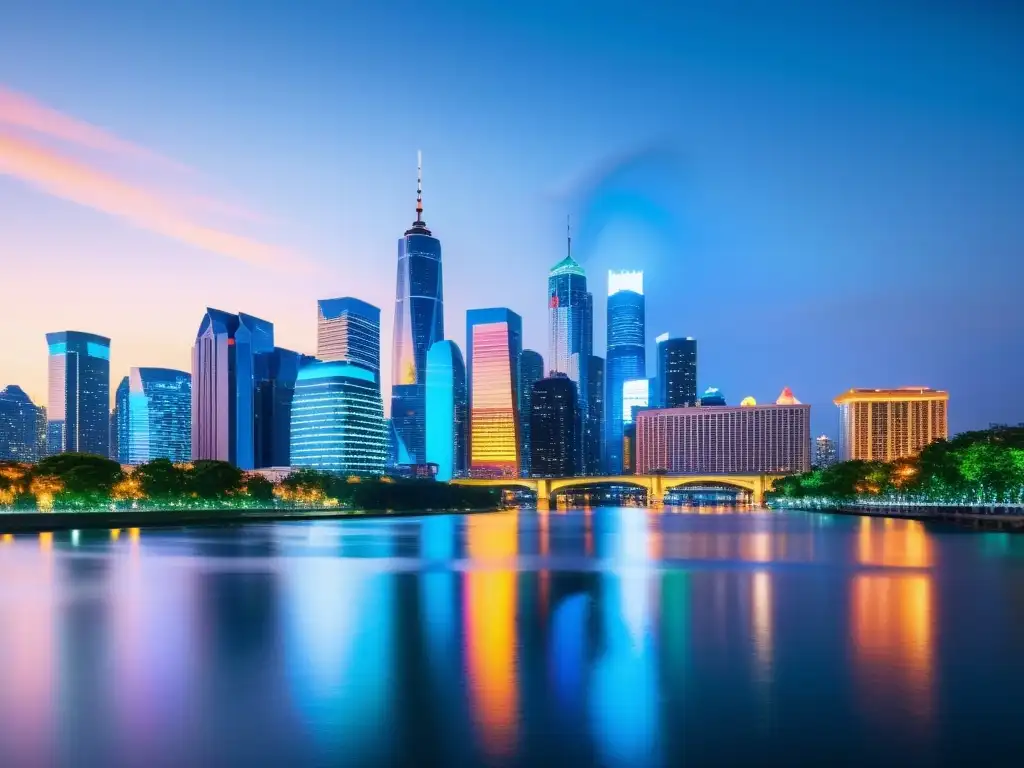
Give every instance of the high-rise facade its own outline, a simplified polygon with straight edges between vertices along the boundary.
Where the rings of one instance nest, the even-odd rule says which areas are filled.
[[[111,416],[110,441],[110,458],[122,464],[129,464],[129,439],[130,433],[129,420],[130,410],[130,376],[124,376],[115,391],[114,405]]]
[[[822,434],[815,439],[815,453],[814,464],[817,468],[824,469],[833,465],[836,461],[836,451],[834,443],[832,439],[826,435]]]
[[[531,424],[532,476],[537,477],[570,477],[579,474],[580,416],[576,385],[564,374],[555,374],[534,383],[531,401]]]
[[[398,242],[397,284],[392,358],[392,395],[391,418],[395,434],[400,443],[399,452],[407,452],[412,464],[423,464],[425,460],[425,399],[426,355],[433,344],[444,339],[442,253],[440,242],[427,227],[423,220],[422,189],[422,175],[418,172],[416,219]]]
[[[522,347],[522,322],[519,315],[506,308],[473,309],[467,312],[467,375],[469,383],[470,430],[469,435],[469,472],[473,477],[517,477],[520,471],[520,452],[518,398],[518,363]]]
[[[641,410],[636,415],[636,470],[639,475],[665,471],[669,474],[697,474],[796,473],[810,470],[810,405],[730,406]]]
[[[298,373],[303,364],[315,361],[314,357],[275,346],[271,351],[256,355],[254,363],[254,423],[253,427],[254,445],[254,464],[256,468],[281,467],[290,466],[290,436],[291,410]]]
[[[110,338],[72,330],[45,334],[49,350],[48,367],[49,375],[47,441],[49,453],[77,452],[109,456],[110,370]]]
[[[908,387],[896,389],[852,389],[835,398],[834,402],[840,409],[840,447],[844,460],[891,461],[915,455],[929,443],[948,437],[947,405],[948,392],[926,388]]]
[[[351,362],[304,362],[298,373],[291,410],[290,454],[292,466],[356,475],[380,475],[384,473],[387,450],[387,435],[379,384],[370,370]]]
[[[41,423],[46,422],[43,409],[35,405],[21,387],[16,385],[7,385],[0,393],[0,459],[22,462],[34,462],[38,460],[44,447],[38,439]]]
[[[642,272],[608,271],[607,331],[607,358],[606,362],[607,392],[607,414],[605,460],[606,471],[610,474],[617,474],[622,471],[623,449],[622,391],[624,382],[646,377],[645,334],[645,303]]]
[[[584,443],[583,462],[580,468],[584,475],[593,476],[602,474],[604,470],[605,428],[605,359],[592,355],[588,358],[587,385],[587,401],[586,420],[583,426],[583,439]]]
[[[446,481],[467,475],[468,391],[464,359],[460,349],[454,341],[444,340],[432,345],[427,355],[426,394],[426,463],[437,465],[436,480]]]
[[[666,334],[658,338],[656,343],[657,363],[657,392],[652,396],[658,407],[668,408],[691,407],[697,405],[697,341],[691,337],[681,338],[671,338]]]
[[[373,371],[379,380],[380,362],[380,309],[368,303],[352,297],[319,300],[318,304],[317,347],[316,358],[324,362],[337,361],[354,363]]]
[[[532,385],[545,377],[544,362],[541,354],[533,350],[524,349],[521,353],[519,359],[518,384],[518,404],[520,423],[520,446],[521,476],[528,478],[531,474],[531,459],[530,430]]]
[[[123,463],[136,465],[163,458],[175,462],[186,462],[191,454],[191,375],[183,371],[161,368],[133,367],[128,377],[127,414],[122,413],[123,405],[118,397],[119,425],[119,460]],[[126,434],[121,436],[121,424],[127,425]]]

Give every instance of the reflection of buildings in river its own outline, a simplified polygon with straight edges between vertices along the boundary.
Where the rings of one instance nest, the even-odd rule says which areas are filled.
[[[516,643],[516,601],[517,591],[515,561],[517,550],[518,512],[492,515],[475,515],[465,518],[468,556],[472,559],[471,568],[465,574],[465,635],[471,707],[484,752],[492,758],[508,756],[513,752],[517,740],[518,702],[515,655]]]
[[[927,718],[932,709],[935,650],[935,624],[932,574],[928,571],[916,573],[860,573],[853,580],[851,607],[855,658],[861,671],[857,678],[865,688],[865,697],[873,708],[882,707],[893,698],[887,695],[895,686],[901,693],[896,704],[906,707],[919,719]],[[875,520],[865,517],[860,520],[857,548],[858,559],[861,564],[891,568],[931,568],[934,559],[931,539],[921,522],[891,519]]]
[[[53,533],[39,534],[37,544],[29,537],[16,539],[8,533],[3,539],[11,544],[0,558],[0,580],[6,596],[0,603],[0,657],[4,671],[3,682],[0,686],[0,722],[4,737],[0,740],[0,764],[13,766],[54,765],[58,762],[56,752],[56,685],[55,612],[59,609],[58,588],[54,581]]]
[[[773,618],[772,585],[770,572],[766,570],[758,570],[752,574],[751,595],[751,619],[757,676],[763,683],[771,679],[773,650]]]

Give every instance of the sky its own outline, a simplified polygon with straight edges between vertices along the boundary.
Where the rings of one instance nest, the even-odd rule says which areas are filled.
[[[416,151],[423,151],[425,220],[443,245],[446,335],[464,347],[466,309],[505,305],[523,316],[525,346],[547,354],[546,273],[565,253],[566,214],[573,216],[573,253],[586,269],[595,300],[595,354],[604,354],[607,270],[645,270],[648,343],[664,331],[699,339],[699,387],[718,386],[731,404],[748,395],[771,402],[785,385],[812,408],[814,431],[836,432],[835,396],[847,388],[922,385],[949,390],[951,432],[1024,421],[1019,388],[1024,379],[1024,7],[1012,0],[792,0],[724,2],[453,2],[209,0],[7,0],[0,9],[0,382],[21,385],[40,405],[46,402],[46,332],[74,328],[112,337],[112,389],[132,365],[190,368],[191,346],[206,306],[253,314],[274,322],[277,345],[314,353],[317,298],[352,295],[382,307],[382,379],[389,382],[398,239],[415,217]]]

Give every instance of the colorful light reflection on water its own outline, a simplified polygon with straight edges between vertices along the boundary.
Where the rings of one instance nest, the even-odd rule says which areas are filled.
[[[216,529],[89,531],[0,537],[0,765],[354,764],[637,765],[801,760],[812,754],[842,754],[846,760],[920,765],[948,758],[1001,763],[1023,745],[1015,720],[1024,707],[1024,670],[1017,660],[1024,636],[1024,538],[929,529],[916,522],[721,509],[716,513],[599,508],[424,518],[283,524]]]

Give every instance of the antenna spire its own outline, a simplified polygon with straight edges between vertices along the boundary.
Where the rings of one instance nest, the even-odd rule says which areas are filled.
[[[571,258],[571,218],[569,214],[567,214],[567,254],[568,258]]]
[[[416,223],[421,225],[422,221],[423,204],[422,203],[422,154],[421,150],[417,150],[417,201],[416,206],[417,216]]]

